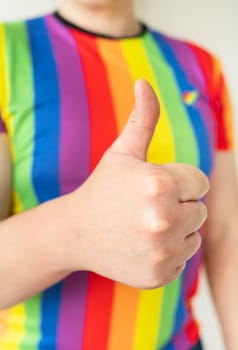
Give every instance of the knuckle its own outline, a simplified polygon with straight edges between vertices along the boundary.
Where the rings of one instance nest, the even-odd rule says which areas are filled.
[[[146,186],[147,192],[148,195],[154,197],[152,196],[157,196],[159,191],[158,179],[154,176],[152,177],[150,177],[147,182]]]
[[[155,234],[167,232],[170,229],[171,225],[171,219],[168,217],[166,217],[160,218],[159,217],[151,220],[150,219],[149,227],[149,231],[151,234]]]
[[[170,192],[174,186],[174,182],[171,175],[168,173],[164,171],[162,173],[162,171],[156,176],[151,176],[148,182],[147,183],[147,193],[152,197],[160,195],[160,196],[168,194]]]
[[[157,263],[162,262],[168,261],[176,255],[176,251],[175,247],[167,245],[162,245],[158,248],[157,259]]]
[[[174,181],[172,176],[167,172],[166,173],[162,173],[164,174],[159,176],[158,181],[159,193],[162,194],[166,194],[170,192],[171,192],[174,187]]]
[[[170,231],[172,228],[177,222],[177,218],[176,213],[175,213],[167,208],[162,207],[158,208],[154,207],[150,208],[145,217],[147,230],[148,230],[148,233],[152,234],[152,235],[165,233]]]
[[[174,247],[170,246],[165,246],[167,247],[163,247],[163,249],[161,251],[161,255],[164,260],[167,260],[173,258],[176,254],[176,249],[175,251]]]
[[[194,232],[188,236],[186,240],[189,247],[189,255],[191,256],[193,255],[197,252],[200,247],[202,243],[202,239],[200,234],[198,232]]]
[[[162,219],[157,219],[151,220],[150,225],[150,226],[149,230],[151,234],[161,233],[166,232],[168,231],[170,227],[170,223],[168,219],[164,218],[163,219],[161,218]]]

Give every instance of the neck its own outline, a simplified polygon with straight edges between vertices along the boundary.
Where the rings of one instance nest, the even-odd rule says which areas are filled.
[[[63,17],[74,24],[90,31],[114,37],[131,36],[139,33],[141,29],[141,25],[136,19],[133,13],[133,7],[132,2],[128,0],[124,1],[115,1],[108,4],[86,4],[75,1],[61,0],[58,12]]]

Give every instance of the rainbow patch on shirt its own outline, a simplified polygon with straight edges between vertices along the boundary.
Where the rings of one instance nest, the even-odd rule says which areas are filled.
[[[191,90],[193,91],[187,91],[183,93],[183,99],[186,104],[190,106],[196,105],[195,104],[198,99],[199,95],[199,93],[195,90]]]

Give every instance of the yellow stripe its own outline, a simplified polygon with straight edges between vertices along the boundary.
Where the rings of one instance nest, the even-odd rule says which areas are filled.
[[[0,101],[2,116],[5,124],[6,124],[8,131],[8,135],[11,137],[13,133],[12,122],[11,124],[12,117],[8,109],[9,99],[9,86],[7,76],[7,67],[6,50],[6,46],[4,29],[3,25],[0,25],[0,93],[1,93],[0,97]],[[13,161],[15,158],[13,146],[13,143],[10,142],[11,153],[12,155]]]
[[[132,41],[129,39],[123,41],[121,45],[125,57],[134,80],[140,78],[144,78],[150,83],[158,97],[160,102],[160,111],[161,109],[160,119],[155,131],[154,136],[150,145],[147,158],[149,162],[160,164],[167,162],[171,162],[175,160],[175,148],[173,135],[164,103],[163,99],[152,68],[149,62],[143,43],[141,39],[136,39]],[[133,350],[153,350],[156,348],[158,337],[158,333],[160,326],[160,320],[164,289],[160,288],[152,291],[141,291],[139,297],[137,319],[136,323]]]
[[[134,80],[141,78],[145,79],[150,83],[158,97],[160,104],[161,113],[160,114],[160,119],[155,130],[154,136],[150,145],[148,152],[148,161],[159,164],[163,163],[172,162],[175,158],[175,152],[173,135],[164,103],[161,94],[159,87],[157,84],[156,79],[154,75],[153,70],[150,64],[145,51],[142,40],[139,38],[132,41],[131,39],[125,40],[121,42],[123,53],[128,64],[129,70]]]
[[[157,342],[158,336],[159,326],[161,315],[161,307],[163,298],[164,288],[147,291],[141,291],[140,293],[136,327],[135,330],[135,339],[134,343],[133,350],[152,350],[156,349]]]
[[[0,341],[0,349],[3,350],[19,350],[20,348],[20,343],[23,338],[24,334],[24,330],[23,321],[25,318],[25,309],[23,304],[20,304],[10,309],[7,314],[7,321],[5,320],[6,333]]]
[[[0,108],[2,115],[3,120],[8,130],[9,142],[9,146],[11,154],[12,162],[15,160],[15,156],[14,143],[10,141],[13,137],[12,115],[11,114],[8,107],[10,98],[9,86],[7,76],[7,67],[6,48],[4,28],[3,25],[0,25]],[[15,190],[13,190],[13,203],[14,213],[18,213],[23,211],[23,207],[21,203]]]
[[[14,214],[17,214],[23,212],[23,205],[19,198],[19,197],[16,191],[14,189],[13,194],[13,202]]]
[[[24,331],[25,309],[22,304],[7,310],[6,314],[1,314],[1,325],[4,325],[4,331],[1,332],[0,337],[0,350],[19,350],[19,344],[24,335]],[[6,44],[5,39],[5,34],[3,25],[0,25],[0,90],[1,94],[0,99],[2,116],[8,130],[9,139],[11,140],[13,132],[12,121],[12,116],[9,110],[8,105],[10,98],[9,86],[7,76]],[[22,211],[22,207],[21,203],[18,198],[15,191],[13,195],[14,199],[14,204],[19,212]],[[15,154],[13,146],[13,142],[10,142],[10,148],[13,162],[15,158]]]

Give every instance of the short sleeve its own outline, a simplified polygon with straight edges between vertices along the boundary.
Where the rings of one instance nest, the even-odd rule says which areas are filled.
[[[228,151],[234,149],[234,128],[233,115],[231,101],[226,81],[219,60],[216,58],[214,58],[213,83],[213,93],[211,97],[212,107],[213,108],[216,121],[216,147],[218,151]]]

